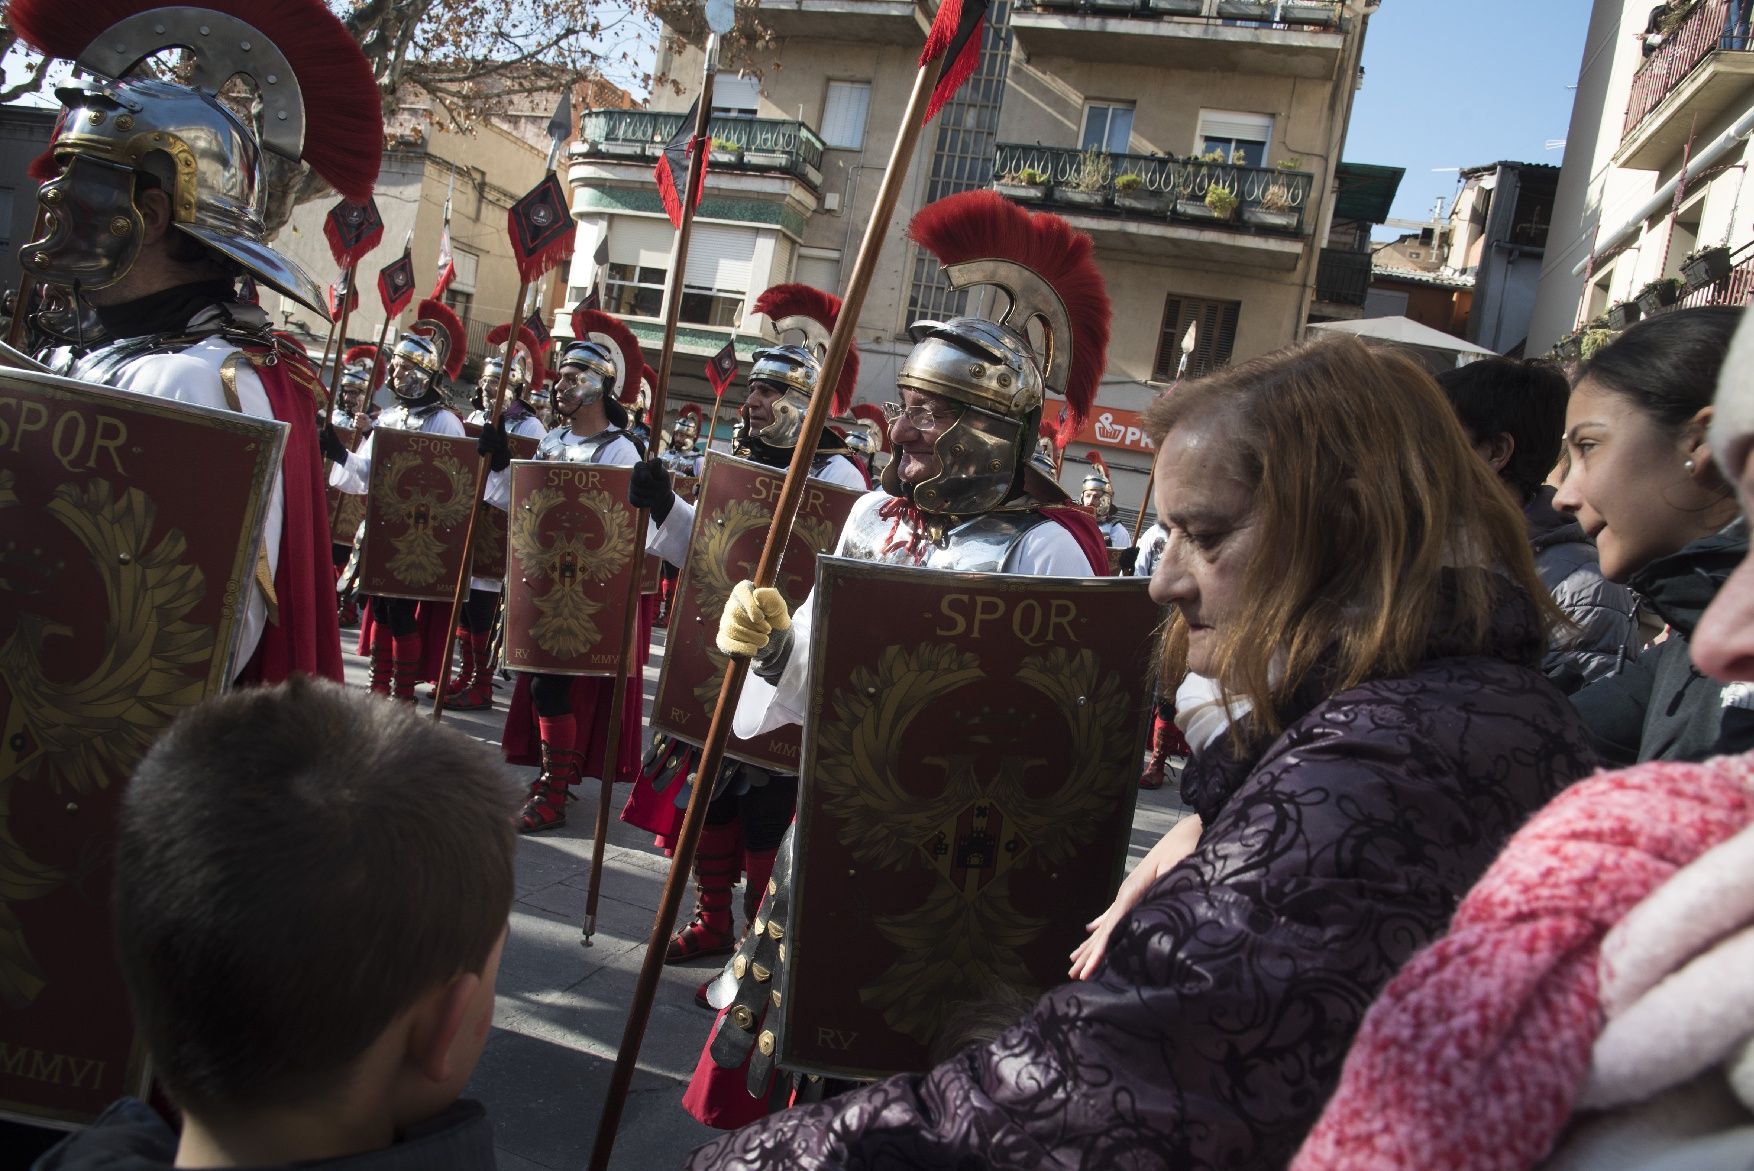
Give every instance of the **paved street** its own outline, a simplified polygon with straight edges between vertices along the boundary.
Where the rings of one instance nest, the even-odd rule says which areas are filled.
[[[596,935],[589,949],[578,943],[586,896],[596,785],[588,780],[570,809],[567,827],[520,839],[517,897],[498,985],[496,1026],[468,1093],[486,1104],[493,1121],[502,1171],[580,1168],[590,1148],[668,863],[648,834],[612,818]],[[718,964],[704,960],[696,965],[666,968],[623,1119],[612,1168],[672,1168],[715,1132],[698,1124],[680,1108],[680,1098],[713,1018],[693,1003],[693,990]],[[1134,821],[1132,859],[1138,859],[1181,815],[1173,793],[1168,789],[1143,794]],[[446,715],[458,728],[498,745],[510,686],[501,680],[496,710]],[[353,632],[343,632],[349,683],[365,685],[365,661],[352,654]],[[658,630],[646,676],[648,706],[662,660],[663,630]],[[615,815],[625,800],[625,788],[615,794]],[[526,782],[535,770],[512,768]],[[693,906],[691,890],[682,913]]]

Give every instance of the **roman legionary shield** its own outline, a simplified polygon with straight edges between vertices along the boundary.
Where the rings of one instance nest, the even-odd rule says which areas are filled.
[[[780,471],[714,451],[708,454],[688,552],[680,575],[651,722],[654,728],[698,745],[706,738],[727,660],[714,644],[720,616],[734,584],[754,574],[785,477]],[[863,492],[813,481],[807,485],[775,585],[794,610],[814,587],[817,554],[832,553],[850,509]],[[725,754],[780,772],[797,773],[801,730],[792,724],[752,740],[731,739]]]
[[[471,576],[495,580],[504,579],[506,567],[506,514],[496,507],[482,507],[477,519],[471,563]],[[533,459],[540,442],[537,438],[525,435],[507,434],[508,446],[514,459]],[[479,439],[482,424],[465,422],[465,432],[470,438]]]
[[[782,1064],[805,1071],[863,1078],[928,1068],[933,1047],[955,1033],[960,1012],[1005,988],[1030,996],[1064,981],[1068,955],[1112,897],[1124,868],[1149,707],[1150,633],[1161,617],[1143,579],[1056,578],[935,572],[829,557],[819,563],[810,646],[811,706],[807,724],[779,1043]]]
[[[365,497],[345,492],[331,486],[327,490],[331,534],[333,543],[352,546],[365,512]],[[336,425],[335,430],[342,443],[350,451],[357,450],[358,442],[353,428]],[[325,463],[325,473],[328,467]]]
[[[514,461],[508,525],[508,560],[504,662],[509,669],[550,674],[612,676],[619,673],[623,648],[621,644],[633,559],[636,512],[626,501],[631,468],[555,461]]]
[[[461,568],[478,460],[475,441],[465,437],[436,435],[380,427],[373,432],[370,482],[367,494],[365,540],[359,577],[360,591],[368,595],[450,602]]]
[[[256,584],[266,504],[284,445],[284,424],[33,373],[0,370],[0,618],[0,1112],[64,1122],[88,1122],[116,1097],[144,1091],[143,1061],[112,946],[108,894],[118,800],[141,755],[175,715],[225,687],[243,606]],[[177,453],[200,452],[201,476],[193,480]]]

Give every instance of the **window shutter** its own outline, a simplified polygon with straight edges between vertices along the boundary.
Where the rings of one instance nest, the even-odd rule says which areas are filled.
[[[684,283],[688,289],[743,293],[749,291],[756,232],[752,229],[698,222],[693,226]],[[668,254],[662,265],[667,268]]]
[[[1153,366],[1153,379],[1160,381],[1174,380],[1180,363],[1182,340],[1190,324],[1195,326],[1195,346],[1190,355],[1184,377],[1196,377],[1228,365],[1231,358],[1240,315],[1240,302],[1186,298],[1172,294],[1166,298],[1163,327]]]
[[[1199,130],[1201,138],[1234,139],[1270,143],[1274,120],[1272,116],[1242,112],[1211,110],[1201,110]]]
[[[754,117],[758,113],[760,97],[760,83],[758,78],[721,74],[715,75],[712,113],[734,116]]]
[[[866,82],[828,81],[821,131],[822,137],[827,147],[854,150],[862,149],[868,112],[870,87]]]

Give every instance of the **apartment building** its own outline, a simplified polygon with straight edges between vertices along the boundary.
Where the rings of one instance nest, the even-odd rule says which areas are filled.
[[[965,301],[902,234],[907,220],[922,204],[971,188],[994,186],[1008,197],[1061,215],[1094,238],[1116,311],[1107,373],[1091,423],[1069,450],[1064,481],[1074,489],[1093,447],[1117,474],[1117,501],[1126,512],[1138,508],[1151,452],[1138,427],[1140,410],[1180,373],[1194,374],[1269,351],[1300,336],[1305,321],[1352,315],[1363,299],[1369,260],[1331,246],[1341,158],[1371,0],[993,0],[978,71],[924,133],[858,325],[861,402],[891,399],[909,321],[962,312]],[[749,59],[762,73],[717,75],[711,131],[715,147],[686,270],[674,401],[711,400],[700,365],[732,335],[745,355],[763,340],[749,306],[768,284],[795,279],[839,292],[853,262],[914,76],[931,9],[903,0],[762,0],[749,13],[769,39]],[[569,174],[580,232],[568,297],[602,286],[606,303],[653,343],[672,236],[651,177],[658,146],[676,129],[699,81],[705,32],[680,18],[664,31],[657,72],[681,87],[659,86],[647,111],[591,111],[584,115]],[[600,272],[591,257],[606,239],[609,261]],[[1181,344],[1192,326],[1195,343],[1184,368]]]
[[[1530,354],[1553,348],[1571,358],[1643,315],[1667,312],[1678,306],[1746,303],[1754,284],[1754,194],[1745,191],[1754,121],[1754,42],[1750,38],[1750,0],[1676,0],[1653,7],[1650,0],[1597,0],[1593,8],[1529,339]]]

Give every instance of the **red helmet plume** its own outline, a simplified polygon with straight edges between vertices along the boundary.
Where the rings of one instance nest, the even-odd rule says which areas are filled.
[[[351,365],[357,363],[375,362],[378,352],[378,346],[367,343],[353,346],[344,351],[342,359],[344,365]]]
[[[539,389],[545,384],[548,372],[542,353],[542,349],[533,331],[524,325],[519,325],[516,345],[523,349],[530,366],[530,387],[532,391]],[[511,332],[511,323],[504,323],[491,330],[486,337],[486,343],[490,348],[503,347]]]
[[[855,419],[872,424],[878,434],[881,447],[884,452],[892,449],[888,433],[888,421],[881,408],[869,403],[862,403],[851,406],[850,415]]]
[[[754,312],[769,317],[778,332],[796,329],[805,332],[808,346],[820,358],[824,356],[842,306],[841,298],[809,285],[794,282],[772,286],[760,295],[754,305]],[[855,342],[850,345],[833,392],[830,411],[835,415],[844,415],[850,410],[857,383],[860,359],[858,348]]]
[[[1103,456],[1097,451],[1093,449],[1087,452],[1087,460],[1092,467],[1102,475],[1104,479],[1112,482],[1113,478]]]
[[[343,196],[360,203],[369,197],[379,170],[383,146],[381,99],[371,67],[352,35],[322,0],[191,0],[173,6],[185,11],[218,13],[249,25],[284,56],[294,75],[291,79],[303,100],[305,131],[299,157]],[[83,67],[112,78],[131,69],[139,59],[120,62],[120,69],[105,68],[112,62],[81,59],[110,43],[113,30],[124,21],[170,7],[161,0],[12,0],[7,9],[8,23],[26,43],[46,55],[78,62]],[[142,56],[169,46],[141,44]],[[273,133],[265,129],[262,142],[272,149]]]
[[[574,311],[571,321],[574,337],[580,339],[592,338],[608,345],[619,354],[616,394],[619,401],[630,404],[638,399],[639,380],[633,372],[645,370],[646,366],[638,339],[626,325],[618,319],[602,311],[580,308]]]
[[[409,331],[431,335],[442,334],[444,345],[444,369],[448,377],[455,379],[460,375],[466,356],[466,332],[461,318],[448,306],[435,298],[420,301],[416,309],[416,318]]]
[[[1058,427],[1065,443],[1077,434],[1093,404],[1105,365],[1112,311],[1103,277],[1094,260],[1094,241],[1052,213],[1031,213],[990,190],[975,190],[944,198],[919,210],[908,229],[909,236],[935,255],[946,268],[977,260],[998,260],[1026,269],[1049,287],[1064,314],[1063,331],[1051,319],[1053,306],[1028,305],[1024,311],[1039,318],[1047,333],[1048,354],[1039,356],[1048,388],[1065,396],[1068,408]],[[1014,295],[1001,323],[1016,334],[1027,337],[1027,320],[1007,320],[1020,305],[1016,290],[1006,290]],[[978,282],[970,279],[952,283],[962,288]],[[1003,277],[981,281],[1002,284]],[[1069,361],[1059,351],[1069,349]]]

